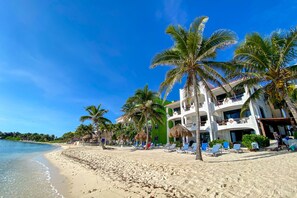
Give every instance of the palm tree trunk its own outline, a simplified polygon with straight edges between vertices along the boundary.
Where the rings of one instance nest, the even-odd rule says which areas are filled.
[[[285,98],[284,98],[286,103],[294,118],[295,122],[297,122],[297,113],[295,105],[293,104],[289,96],[287,95],[286,94]],[[295,126],[292,127],[296,128]]]
[[[200,160],[203,161],[202,156],[200,145],[200,123],[201,125],[200,121],[199,104],[199,100],[197,86],[197,80],[195,75],[193,75],[194,98],[195,107],[196,115],[196,122],[197,126],[196,133],[196,141],[197,145],[196,156],[196,160]]]
[[[98,139],[97,137],[98,140],[96,140],[100,143],[98,144],[101,144],[103,150],[106,148],[102,142],[101,141],[101,132],[99,130],[99,126],[100,125],[96,124],[95,125],[97,132]]]
[[[147,133],[146,142],[146,148],[144,149],[148,149],[149,133],[148,126],[147,116],[145,116],[146,129]]]

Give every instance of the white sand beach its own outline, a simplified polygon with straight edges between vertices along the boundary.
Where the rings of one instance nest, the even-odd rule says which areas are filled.
[[[223,154],[217,157],[204,156],[204,162],[195,161],[193,155],[172,153],[166,153],[161,149],[156,149],[147,151],[143,150],[131,150],[131,148],[119,148],[117,147],[113,150],[103,150],[98,147],[89,147],[71,146],[64,149],[46,154],[47,159],[55,166],[59,168],[61,174],[68,178],[69,192],[69,197],[297,197],[297,152],[293,153],[287,151],[273,152],[261,151],[263,152],[248,152],[239,154],[233,153]]]

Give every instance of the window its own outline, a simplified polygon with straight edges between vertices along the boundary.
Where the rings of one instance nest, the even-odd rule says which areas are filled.
[[[225,92],[224,94],[223,94],[216,96],[216,100],[219,102],[224,100],[227,96]]]
[[[224,119],[228,119],[233,118],[233,119],[238,118],[240,118],[240,115],[241,109],[235,109],[237,110],[233,110],[224,112]],[[246,112],[245,110],[243,117],[247,117],[251,115],[250,111],[248,109]]]
[[[175,125],[180,124],[181,124],[181,120],[176,120],[175,123]]]

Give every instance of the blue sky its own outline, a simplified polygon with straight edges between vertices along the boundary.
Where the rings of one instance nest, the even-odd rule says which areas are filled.
[[[125,0],[96,0],[92,1],[64,0],[15,0],[11,1],[0,1],[0,118],[0,131],[12,131],[50,133],[59,136],[65,132],[72,131],[80,124],[79,117],[85,114],[84,106],[102,104],[102,107],[109,110],[107,117],[113,121],[121,115],[121,107],[127,98],[132,95],[137,88],[142,88],[147,83],[150,89],[157,90],[165,75],[168,68],[149,69],[150,61],[155,54],[171,46],[172,42],[169,36],[165,34],[166,27],[170,24],[179,24],[188,27],[195,17],[205,15],[210,17],[206,26],[205,35],[209,35],[216,29],[229,29],[236,32],[240,42],[244,39],[244,34],[257,31],[265,35],[279,28],[288,29],[297,25],[297,5],[296,0],[274,0],[266,1],[252,0],[248,1],[228,0],[223,1],[211,0]],[[227,60],[232,58],[233,47],[219,53],[218,60]],[[169,100],[178,100],[178,89],[183,85],[177,85],[169,96]]]

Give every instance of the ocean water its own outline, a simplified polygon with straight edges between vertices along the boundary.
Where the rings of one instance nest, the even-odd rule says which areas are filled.
[[[42,144],[19,142],[0,140],[0,198],[36,198],[42,197],[47,198],[53,198],[64,197],[57,189],[53,184],[52,179],[51,171],[49,167],[48,163],[42,156],[43,153],[50,151],[58,147],[46,144]]]

